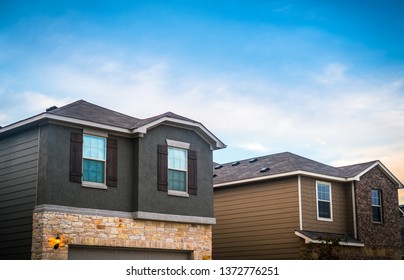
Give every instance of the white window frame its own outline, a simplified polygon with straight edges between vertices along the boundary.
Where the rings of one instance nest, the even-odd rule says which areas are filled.
[[[333,216],[332,197],[332,184],[328,182],[318,181],[316,181],[316,204],[317,216],[317,220],[323,221],[327,221],[332,222],[333,220]],[[319,201],[323,201],[331,203],[330,204],[330,218],[328,218],[320,217],[319,213],[319,209],[318,204]],[[330,197],[330,201],[320,200],[319,199],[318,194],[318,190],[319,184],[323,185],[327,185],[329,188]]]
[[[377,189],[371,189],[371,198],[372,216],[372,222],[377,223],[383,223],[383,217],[382,212],[383,214],[382,203],[382,194],[381,190]],[[375,221],[373,218],[373,207],[379,207],[380,209],[380,221]],[[372,192],[375,191],[378,193],[380,204],[378,205],[373,204],[373,201]]]
[[[189,197],[188,190],[188,151],[190,147],[190,143],[183,142],[174,140],[166,139],[166,141],[168,148],[173,148],[182,149],[186,151],[185,160],[186,160],[185,181],[185,191],[183,191],[171,190],[167,188],[167,194],[173,196],[185,197]],[[173,170],[185,172],[182,169],[168,168],[167,173],[169,169],[170,170]]]
[[[103,138],[105,138],[105,160],[103,160],[104,164],[103,181],[103,183],[94,182],[82,180],[82,187],[96,188],[101,189],[107,189],[106,180],[106,168],[107,148],[107,142],[108,134],[104,132],[94,130],[86,129],[83,132],[83,144],[82,165],[82,174],[84,170],[84,159],[93,160],[95,159],[87,158],[84,155],[84,137],[87,136],[93,136]],[[100,161],[102,160],[97,160]]]

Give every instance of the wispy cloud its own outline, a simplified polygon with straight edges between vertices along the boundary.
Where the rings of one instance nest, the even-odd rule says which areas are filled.
[[[315,81],[321,84],[328,85],[330,85],[346,81],[346,73],[347,67],[341,63],[331,63],[327,65],[326,66],[321,73],[312,73],[311,75],[314,80]]]

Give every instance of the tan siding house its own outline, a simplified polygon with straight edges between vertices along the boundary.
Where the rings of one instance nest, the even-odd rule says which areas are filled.
[[[215,234],[213,237],[214,257],[218,259],[269,259],[273,258],[284,259],[294,259],[299,257],[299,252],[294,249],[300,246],[301,239],[294,234],[294,230],[299,228],[299,213],[296,208],[298,201],[298,190],[297,181],[293,178],[278,179],[273,182],[256,183],[248,186],[248,192],[245,192],[245,186],[241,186],[230,188],[221,188],[216,191],[214,207],[217,222],[214,228]]]
[[[213,227],[212,255],[214,259],[399,259],[401,255],[399,216],[397,211],[398,199],[397,189],[403,186],[381,162],[376,161],[341,167],[333,167],[290,153],[281,153],[262,157],[214,166],[214,209],[217,223]]]

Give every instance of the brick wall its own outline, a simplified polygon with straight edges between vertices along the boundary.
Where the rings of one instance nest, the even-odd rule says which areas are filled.
[[[365,243],[365,246],[368,246],[378,248],[401,248],[399,216],[398,205],[398,195],[396,186],[387,177],[379,166],[376,166],[360,178],[360,181],[355,183],[356,202],[358,239]],[[371,193],[371,189],[379,189],[382,193],[382,223],[377,223],[372,221]]]
[[[161,249],[182,250],[193,251],[193,259],[211,259],[211,240],[212,234],[211,225],[193,224],[140,220],[135,220],[131,218],[123,218],[55,212],[46,211],[33,214],[33,230],[32,259],[68,259],[68,249],[69,245],[87,245],[138,248]],[[60,233],[66,245],[55,251],[49,243],[49,238]]]

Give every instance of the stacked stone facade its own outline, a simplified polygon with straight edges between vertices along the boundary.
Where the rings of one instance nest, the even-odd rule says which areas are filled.
[[[149,249],[161,249],[187,251],[192,252],[192,259],[211,259],[211,240],[212,234],[211,225],[179,223],[160,221],[138,220],[130,218],[123,218],[106,216],[77,214],[49,211],[33,213],[33,232],[32,259],[59,259],[68,260],[69,245],[102,246]],[[65,244],[56,250],[52,246],[49,239],[59,234]]]

